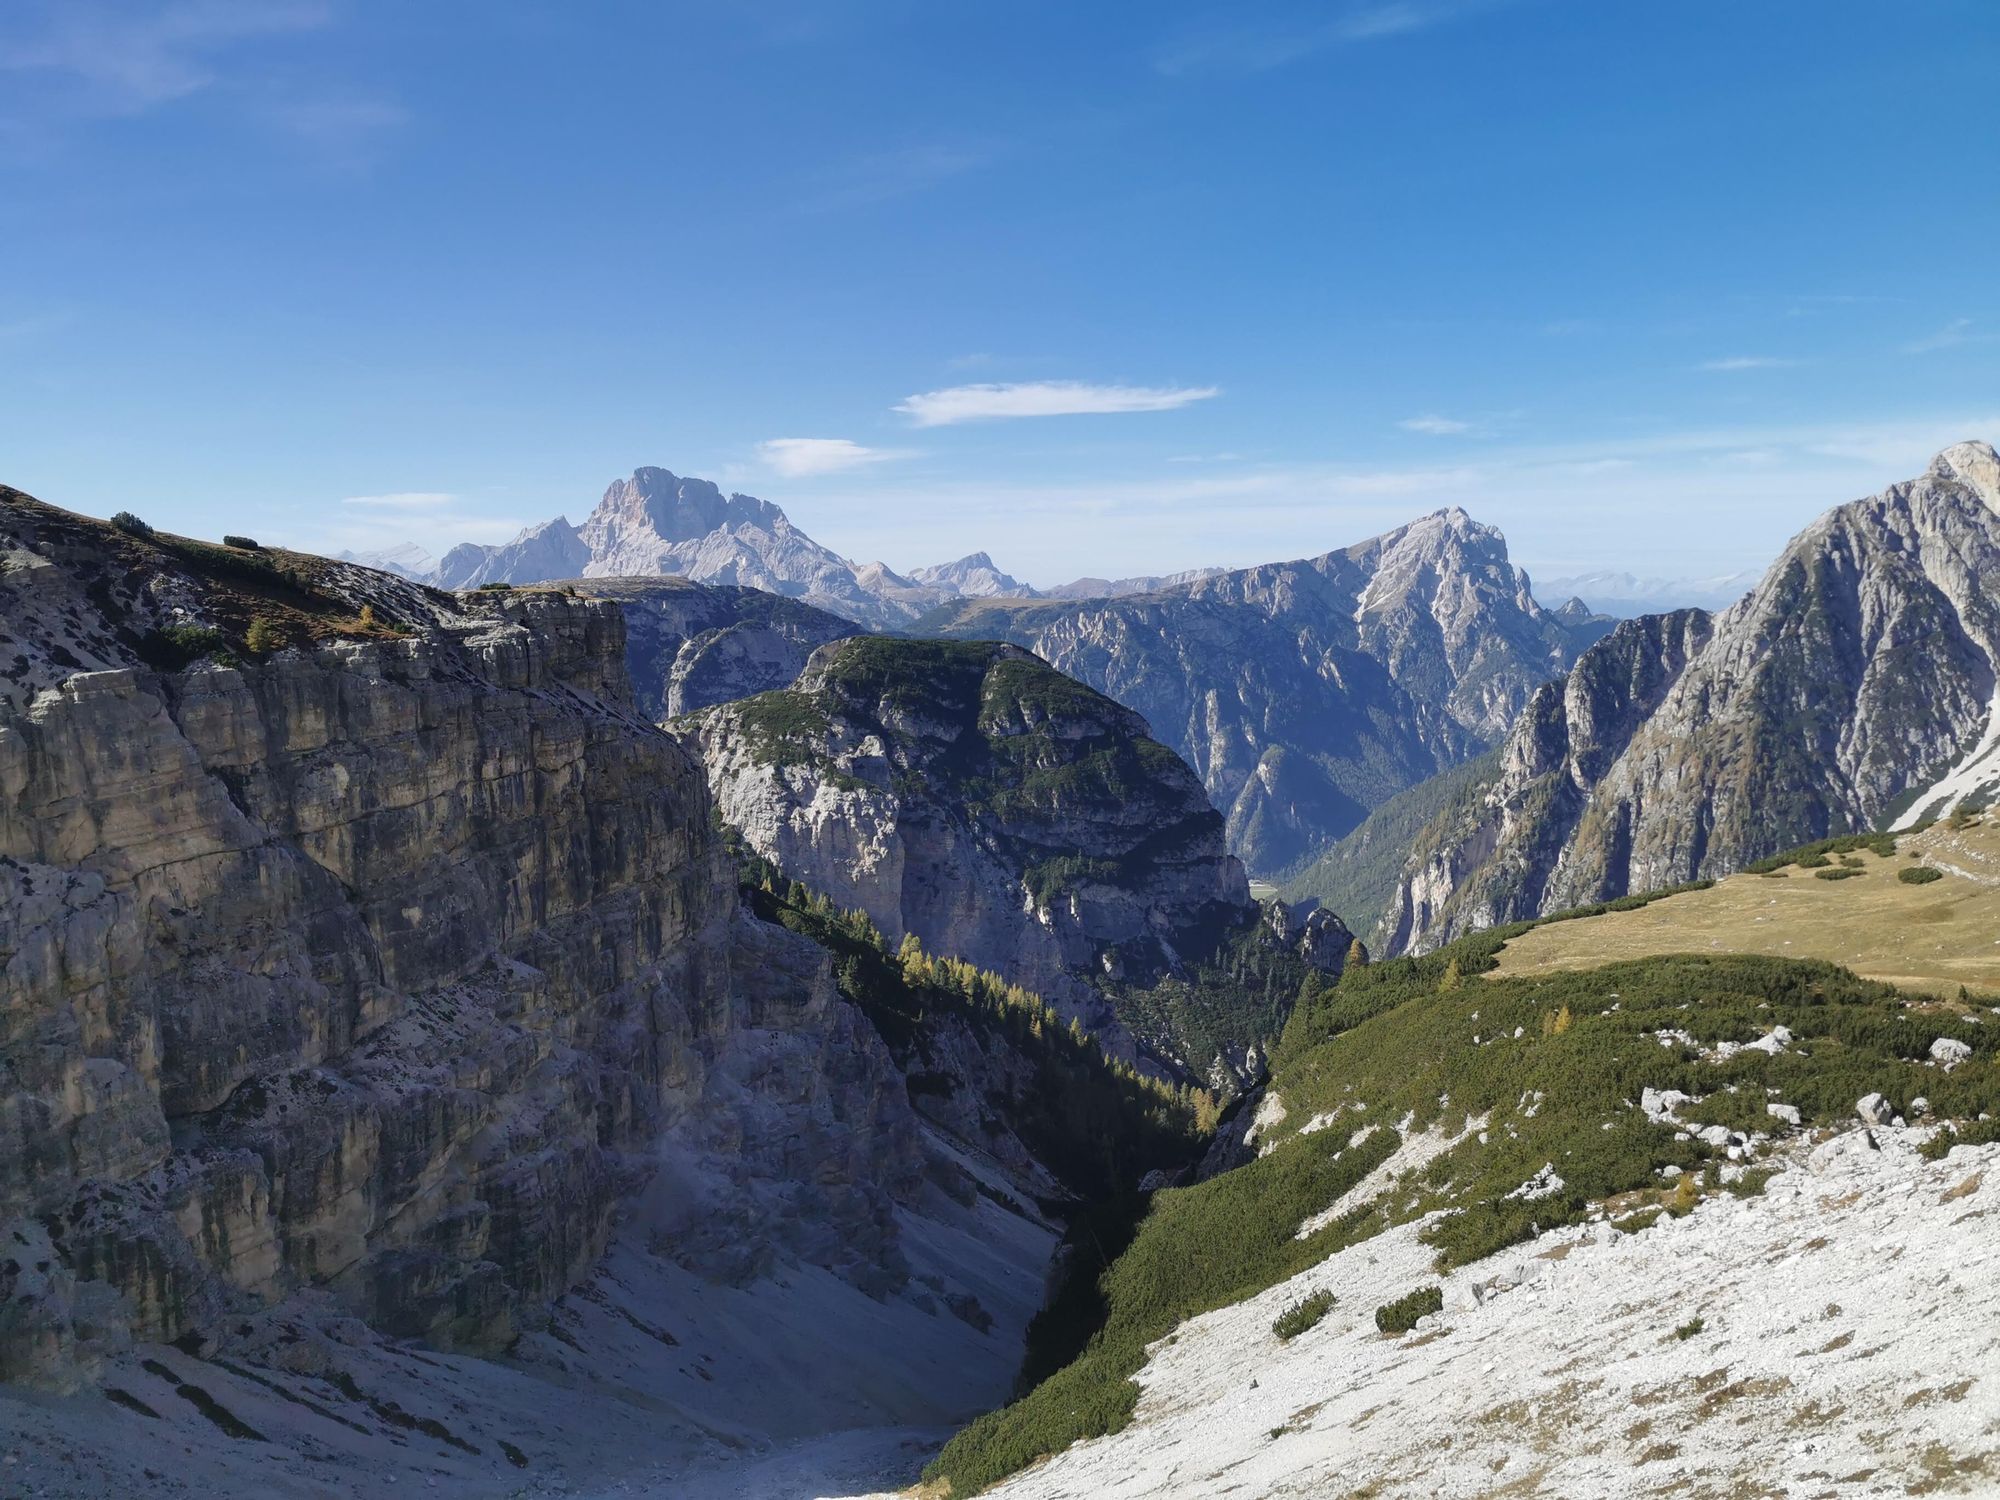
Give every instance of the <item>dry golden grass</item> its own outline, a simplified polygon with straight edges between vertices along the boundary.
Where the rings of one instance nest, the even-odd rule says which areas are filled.
[[[1865,873],[1857,879],[1821,880],[1813,870],[1789,867],[1774,876],[1736,875],[1706,889],[1661,899],[1642,908],[1537,927],[1507,945],[1490,977],[1503,978],[1549,970],[1582,969],[1620,960],[1679,953],[1741,953],[1822,959],[1911,989],[1955,996],[1960,985],[1976,992],[2000,992],[2000,817],[1985,817],[1957,831],[1942,825],[1900,838],[1897,855],[1886,858],[1865,851],[1851,857]],[[1921,864],[1941,870],[1944,878],[1927,884],[1903,884],[1896,872]]]

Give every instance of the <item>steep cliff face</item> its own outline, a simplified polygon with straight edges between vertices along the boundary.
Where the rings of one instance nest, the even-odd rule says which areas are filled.
[[[594,578],[566,584],[586,597],[614,601],[625,615],[627,666],[638,708],[653,721],[791,685],[816,647],[860,633],[858,627],[844,618],[760,589],[699,583],[676,578]]]
[[[1209,575],[1154,594],[1068,603],[966,602],[927,616],[921,627],[949,637],[997,636],[1016,642],[1136,711],[1194,767],[1226,817],[1230,844],[1257,872],[1281,870],[1351,829],[1391,795],[1479,752],[1501,734],[1538,684],[1561,673],[1610,622],[1557,616],[1537,605],[1498,532],[1449,509],[1348,549],[1309,559]]]
[[[1256,921],[1242,868],[1224,849],[1222,823],[1186,764],[1149,737],[1139,717],[1013,646],[860,638],[821,648],[793,689],[708,710],[677,725],[706,762],[722,814],[759,853],[844,906],[863,909],[893,941],[914,933],[927,950],[983,966],[1043,995],[1130,1054],[1130,1038],[1104,995],[1107,982],[1147,983],[1181,968]]]
[[[804,1255],[877,1292],[899,1279],[894,1204],[917,1191],[922,1159],[903,1081],[868,1025],[836,997],[825,950],[745,916],[715,838],[700,765],[632,708],[617,607],[553,594],[453,598],[324,560],[116,532],[0,492],[0,609],[10,661],[0,680],[0,1219],[52,1252],[31,1275],[14,1259],[0,1278],[1,1375],[58,1380],[127,1338],[173,1339],[239,1308],[319,1287],[382,1330],[475,1349],[504,1346],[602,1253],[615,1204],[668,1149],[705,1161],[731,1185],[661,1241],[680,1262],[720,1276],[749,1272],[744,1249]]]
[[[1627,622],[1582,658],[1565,682],[1541,690],[1512,729],[1498,776],[1473,806],[1452,809],[1420,837],[1389,918],[1397,946],[1426,947],[1471,928],[1725,872],[1767,853],[1827,835],[1935,813],[1989,784],[2000,614],[2000,462],[1987,444],[1963,444],[1943,452],[1922,477],[1829,512],[1796,538],[1748,597],[1718,617],[1691,610]]]

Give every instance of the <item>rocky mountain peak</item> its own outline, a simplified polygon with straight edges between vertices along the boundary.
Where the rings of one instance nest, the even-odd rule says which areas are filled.
[[[1989,509],[2000,512],[2000,455],[1991,444],[1977,440],[1959,443],[1945,449],[1933,461],[1929,470],[1930,475],[1962,484],[1971,489]]]
[[[1798,534],[1750,593],[1716,617],[1694,609],[1632,619],[1584,655],[1561,684],[1538,693],[1513,727],[1499,773],[1480,796],[1448,809],[1417,840],[1392,912],[1398,945],[1423,947],[1470,929],[1719,874],[1807,840],[1944,814],[1964,799],[1984,797],[1996,778],[1995,664],[2000,656],[2000,459],[1986,442],[1950,447],[1917,479],[1831,509]]]
[[[612,483],[580,532],[596,552],[642,541],[644,532],[668,544],[690,541],[720,530],[752,526],[769,531],[790,525],[782,510],[774,504],[743,494],[725,495],[712,481],[681,477],[663,468],[647,466],[636,469],[630,478]]]
[[[914,569],[910,577],[918,584],[934,587],[963,597],[1038,597],[1038,591],[1001,570],[986,551],[977,551],[952,562]]]

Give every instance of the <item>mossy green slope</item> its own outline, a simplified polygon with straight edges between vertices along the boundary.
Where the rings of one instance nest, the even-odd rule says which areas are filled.
[[[1934,1116],[1969,1121],[2000,1110],[2000,1029],[1969,1007],[1909,996],[1822,962],[1727,956],[1666,957],[1522,979],[1482,978],[1519,926],[1469,937],[1432,955],[1353,968],[1336,988],[1293,1012],[1270,1086],[1287,1110],[1255,1163],[1189,1188],[1162,1193],[1104,1282],[1107,1322],[1082,1358],[1005,1410],[978,1421],[950,1444],[928,1472],[965,1495],[1046,1454],[1129,1421],[1144,1344],[1194,1312],[1239,1301],[1385,1226],[1436,1214],[1426,1233],[1444,1270],[1600,1210],[1694,1212],[1701,1193],[1724,1187],[1725,1148],[1648,1119],[1639,1106],[1644,1089],[1679,1090],[1696,1100],[1679,1108],[1683,1122],[1763,1135],[1852,1121],[1857,1098],[1878,1091],[1900,1112],[1922,1095]],[[1292,1236],[1386,1158],[1397,1143],[1427,1131],[1449,1149],[1301,1241]],[[1939,1036],[1965,1042],[1971,1058],[1947,1073],[1925,1061]],[[1762,1179],[1729,1163],[1732,1191],[1754,1191]],[[1665,1167],[1701,1186],[1663,1193]],[[1782,1027],[1791,1038],[1772,1050],[1745,1047]],[[1769,1114],[1771,1103],[1798,1110],[1798,1128]]]

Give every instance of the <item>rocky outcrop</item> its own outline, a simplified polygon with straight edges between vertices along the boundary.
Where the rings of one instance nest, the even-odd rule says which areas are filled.
[[[1227,820],[1230,845],[1256,871],[1278,871],[1348,831],[1395,793],[1477,753],[1500,736],[1537,686],[1564,671],[1610,621],[1554,616],[1534,601],[1526,575],[1509,563],[1500,533],[1450,509],[1345,550],[1301,561],[1212,574],[1156,593],[1075,603],[966,603],[924,621],[938,635],[1012,640],[1134,710],[1194,767]]]
[[[859,633],[859,628],[844,618],[760,589],[723,585],[706,585],[675,578],[615,579],[578,579],[567,585],[584,596],[616,602],[625,616],[627,667],[639,709],[653,721],[791,685],[816,647]]]
[[[2000,461],[1985,443],[1946,449],[1920,478],[1831,511],[1798,536],[1745,599],[1718,617],[1692,610],[1629,621],[1583,656],[1566,680],[1539,691],[1511,731],[1498,776],[1472,805],[1455,807],[1420,837],[1389,917],[1398,947],[1426,948],[1472,928],[1731,871],[1751,859],[1818,838],[1938,813],[1989,783],[2000,621]]]
[[[1146,983],[1210,952],[1224,936],[1255,924],[1242,866],[1224,849],[1222,822],[1186,764],[1150,738],[1138,716],[1007,645],[858,638],[821,648],[792,689],[708,710],[676,725],[705,760],[722,815],[757,852],[845,907],[863,909],[893,942],[913,933],[929,952],[965,959],[1040,994],[1130,1055],[1130,1035],[1105,999],[1105,981]]]
[[[384,1331],[479,1349],[504,1346],[589,1268],[605,1246],[614,1204],[669,1151],[706,1163],[729,1182],[658,1243],[704,1275],[754,1274],[771,1254],[797,1254],[878,1293],[901,1276],[894,1205],[917,1191],[923,1160],[904,1082],[868,1025],[836,995],[825,951],[740,911],[698,762],[634,710],[625,676],[623,619],[615,605],[546,592],[449,598],[379,573],[303,557],[116,532],[0,492],[0,611],[10,663],[0,677],[0,1215],[37,1257],[0,1270],[0,1340],[9,1376],[61,1380],[125,1338],[174,1339],[231,1311],[316,1287]]]

